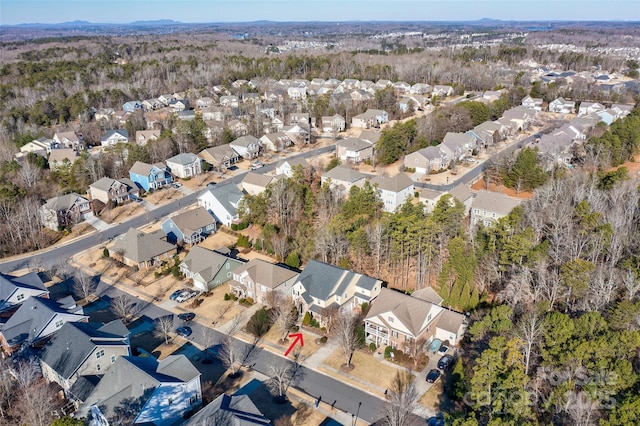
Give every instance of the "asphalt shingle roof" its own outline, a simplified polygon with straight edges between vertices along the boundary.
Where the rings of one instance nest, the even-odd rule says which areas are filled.
[[[40,277],[36,272],[32,272],[18,277],[0,273],[0,308],[1,310],[4,304],[11,296],[15,291],[21,288],[38,290],[49,293],[47,289]]]
[[[155,257],[173,250],[175,246],[168,242],[161,239],[164,235],[161,231],[157,231],[147,234],[134,228],[130,228],[126,233],[115,241],[112,251],[117,252],[121,252],[124,257],[139,263],[148,261]]]

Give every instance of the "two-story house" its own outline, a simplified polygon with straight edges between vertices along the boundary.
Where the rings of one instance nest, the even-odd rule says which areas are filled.
[[[357,164],[363,161],[373,158],[374,152],[374,148],[373,144],[362,139],[350,138],[345,139],[341,139],[336,142],[336,156],[342,161]]]
[[[88,322],[88,317],[83,314],[83,309],[74,304],[73,298],[56,301],[41,297],[34,296],[27,299],[4,324],[0,325],[0,342],[5,353],[11,354],[17,350],[23,345],[38,346],[44,343],[50,336],[56,332],[67,322]]]
[[[59,132],[55,133],[53,138],[59,146],[63,146],[66,148],[70,148],[78,150],[84,141],[83,136],[73,131],[67,132]]]
[[[209,235],[216,232],[216,222],[214,218],[205,208],[198,206],[198,207],[178,213],[164,220],[161,225],[161,228],[167,236],[167,241],[175,244],[182,243],[191,245],[196,244],[203,240]]]
[[[119,143],[125,143],[125,144],[129,142],[129,135],[127,129],[113,129],[115,130],[110,130],[105,133],[101,138],[101,145],[104,147],[111,146],[115,145]]]
[[[456,160],[460,160],[471,155],[476,146],[477,137],[470,133],[463,133],[447,132],[443,140],[442,145],[443,145],[453,152],[453,158]]]
[[[336,190],[344,195],[348,194],[352,186],[357,186],[361,188],[363,187],[366,181],[367,175],[364,174],[347,166],[340,165],[324,173],[321,178],[322,184],[327,184],[332,189]]]
[[[43,225],[48,228],[57,231],[61,228],[68,228],[83,221],[88,217],[94,216],[93,214],[89,200],[76,193],[71,193],[48,199],[44,205],[39,210],[41,220]]]
[[[127,178],[115,179],[104,177],[89,185],[89,194],[93,200],[98,200],[106,204],[110,202],[117,203],[122,203],[130,199],[138,197],[139,192],[139,188],[134,182]]]
[[[448,149],[444,151],[443,146],[440,145],[436,146],[430,146],[406,155],[404,159],[404,164],[405,168],[415,170],[416,173],[421,174],[426,174],[448,167],[449,163],[453,160]]]
[[[111,256],[116,259],[129,266],[140,268],[147,268],[152,266],[161,264],[161,262],[170,260],[177,252],[176,246],[166,241],[164,231],[158,230],[149,233],[145,233],[134,228],[130,228],[126,233],[116,239],[113,245],[109,250]]]
[[[255,405],[248,395],[230,395],[223,393],[187,420],[182,426],[199,426],[210,425],[215,426],[224,424],[231,426],[265,426],[271,424],[271,420],[264,416],[260,410]]]
[[[87,397],[73,417],[81,419],[91,417],[96,424],[130,424],[167,426],[181,423],[189,412],[195,412],[202,402],[202,395],[200,379],[201,374],[191,363],[185,355],[171,355],[159,361],[152,357],[119,356],[115,362]]]
[[[166,160],[166,164],[171,174],[175,177],[185,179],[194,177],[202,173],[202,159],[193,153],[180,153]]]
[[[505,194],[487,191],[479,191],[476,195],[471,204],[471,223],[475,225],[482,224],[485,226],[491,226],[501,218],[506,216],[517,206],[522,202],[520,200],[509,197]]]
[[[49,291],[40,277],[36,272],[31,272],[20,276],[16,276],[0,273],[0,316],[7,317],[12,313],[27,300],[31,297],[49,298]]]
[[[332,116],[321,116],[321,131],[324,133],[328,133],[332,134],[340,132],[345,131],[346,127],[346,120],[340,115],[336,114]]]
[[[237,152],[240,157],[247,159],[253,159],[257,157],[260,152],[261,144],[260,140],[255,137],[251,135],[246,135],[232,141],[229,145],[233,150]]]
[[[383,209],[387,212],[395,212],[406,200],[414,197],[414,182],[404,173],[400,173],[392,177],[382,176],[376,176],[369,181],[372,186],[375,187],[383,203]]]
[[[260,194],[266,190],[268,186],[275,182],[284,177],[284,175],[280,175],[274,176],[265,174],[255,173],[250,171],[246,174],[241,183],[243,191],[250,195],[254,196]]]
[[[47,343],[38,355],[43,376],[47,381],[58,383],[65,393],[66,397],[72,400],[77,399],[70,391],[80,376],[92,376],[105,374],[118,357],[131,355],[129,336],[129,331],[120,320],[115,320],[106,324],[100,323],[66,322]]]
[[[198,197],[198,204],[206,209],[215,217],[218,222],[228,226],[239,220],[238,210],[238,206],[243,196],[243,194],[237,186],[233,184],[226,184],[222,185],[217,185],[213,187],[209,187],[202,192]]]
[[[50,154],[48,158],[49,168],[52,170],[66,169],[70,170],[71,167],[79,157],[78,153],[76,149],[70,148],[62,148],[60,149],[52,149]]]
[[[289,135],[283,132],[277,132],[273,133],[268,133],[262,136],[259,140],[260,144],[267,150],[275,152],[279,152],[292,145],[293,141]]]
[[[293,177],[294,172],[296,167],[300,168],[305,169],[309,164],[307,160],[303,158],[298,157],[296,158],[283,160],[276,165],[276,175],[283,175],[289,178]]]
[[[366,112],[352,117],[352,122],[350,126],[360,128],[367,128],[379,126],[380,124],[387,123],[389,120],[388,114],[385,110],[369,109]]]
[[[235,150],[231,148],[229,144],[226,144],[208,148],[200,152],[199,155],[202,159],[216,169],[219,170],[227,169],[237,162],[241,158]]]
[[[531,96],[527,96],[521,100],[521,105],[526,108],[533,109],[537,111],[542,111],[543,98],[532,98]]]
[[[140,145],[144,145],[152,141],[159,139],[160,135],[161,135],[161,131],[156,129],[150,130],[142,130],[136,131],[135,142]]]
[[[202,291],[208,291],[225,283],[233,278],[233,271],[244,264],[242,260],[230,257],[216,250],[211,250],[198,246],[193,246],[179,266],[180,270],[186,278],[193,280],[194,287]]]
[[[129,171],[130,179],[136,184],[146,191],[158,189],[168,185],[173,181],[167,167],[162,163],[150,164],[139,161],[136,161]]]
[[[309,312],[317,320],[322,324],[326,319],[326,309],[338,308],[347,311],[359,310],[363,303],[369,303],[378,296],[382,287],[382,281],[368,276],[322,262],[311,260],[306,266],[292,287],[291,292],[294,302],[301,313]]]
[[[233,272],[233,280],[229,282],[230,291],[234,293],[240,298],[251,298],[255,301],[262,304],[268,304],[269,299],[268,294],[273,291],[277,291],[284,295],[290,295],[292,287],[300,274],[292,270],[266,261],[258,258],[254,258],[245,264],[237,268]]]
[[[550,102],[548,108],[549,112],[562,113],[566,114],[575,112],[575,101],[567,100],[561,97],[560,97]]]
[[[578,116],[580,116],[595,113],[602,111],[606,109],[603,105],[597,102],[581,102],[578,111]]]

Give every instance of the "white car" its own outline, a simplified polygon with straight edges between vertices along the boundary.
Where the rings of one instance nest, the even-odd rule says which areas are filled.
[[[172,187],[177,189],[183,186],[181,185],[183,184],[176,182],[175,182],[171,184]]]
[[[176,298],[175,301],[179,303],[182,303],[196,296],[199,293],[196,291],[185,291]]]
[[[253,164],[252,162],[250,169],[252,170],[256,170],[260,168],[265,167],[263,166],[265,165],[260,162],[254,162]]]

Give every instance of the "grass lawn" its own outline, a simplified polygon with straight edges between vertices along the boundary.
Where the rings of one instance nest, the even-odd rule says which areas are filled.
[[[419,401],[421,405],[437,412],[442,410],[442,403],[441,399],[443,392],[443,380],[438,380],[428,391],[424,393],[424,394]]]
[[[387,388],[398,370],[390,366],[381,363],[375,360],[371,354],[367,354],[362,352],[356,351],[353,356],[352,360],[352,364],[355,368],[347,374],[349,374],[366,382],[380,387]],[[339,370],[341,366],[345,363],[345,357],[339,349],[324,361],[325,364],[331,367]]]
[[[276,327],[272,327],[262,338],[264,342],[265,341],[281,347],[283,354],[290,345],[290,343],[294,340],[290,339],[285,343],[279,342],[280,335],[279,330],[276,329]],[[320,347],[316,342],[315,344],[316,337],[312,335],[307,333],[303,330],[299,331],[303,333],[304,346],[301,351],[302,355],[307,356],[307,357],[316,352]],[[297,345],[296,348],[300,348]]]

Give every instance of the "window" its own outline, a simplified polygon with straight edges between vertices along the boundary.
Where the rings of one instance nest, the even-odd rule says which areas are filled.
[[[20,294],[16,296],[17,301],[25,300],[23,299],[25,298],[24,294]]]
[[[96,358],[98,359],[104,356],[105,354],[105,353],[104,349],[102,349],[96,352]]]
[[[232,273],[231,272],[227,272],[227,276],[229,279],[232,275]]]
[[[96,371],[100,372],[101,370],[101,366],[100,364],[96,364]]]
[[[229,269],[230,267],[230,265],[227,261],[226,265],[226,269]]]
[[[394,318],[392,316],[388,316],[388,321],[389,323],[393,323],[394,322]]]
[[[60,328],[64,323],[64,320],[57,320],[55,324],[56,328]]]
[[[116,355],[112,355],[111,358],[111,363],[114,363],[116,360]]]
[[[393,338],[398,338],[398,332],[394,330],[393,329],[392,334]]]

